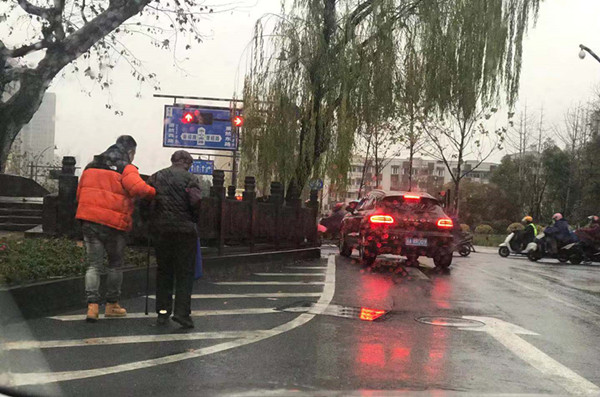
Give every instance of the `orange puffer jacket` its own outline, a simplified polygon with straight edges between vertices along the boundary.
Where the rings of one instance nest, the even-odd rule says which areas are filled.
[[[132,216],[134,209],[133,198],[153,198],[156,193],[154,188],[148,185],[142,180],[136,167],[128,163],[122,170],[109,168],[96,168],[88,166],[80,178],[77,194],[78,206],[76,218],[104,225],[118,230],[129,231],[132,227]]]

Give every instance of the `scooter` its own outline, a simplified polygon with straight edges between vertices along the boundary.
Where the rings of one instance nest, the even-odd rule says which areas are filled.
[[[546,248],[545,234],[542,232],[537,235],[535,240],[527,245],[526,249],[528,260],[535,262],[543,258],[551,258],[558,259],[561,263],[565,263],[571,260],[571,263],[576,264],[581,263],[582,259],[582,255],[577,242],[570,243],[558,248],[558,252],[555,254],[549,253]]]
[[[499,244],[499,248],[498,252],[501,257],[507,257],[511,254],[520,255],[527,255],[528,251],[527,247],[523,250],[521,250],[521,243],[516,237],[516,232],[513,232],[508,235],[503,243]]]

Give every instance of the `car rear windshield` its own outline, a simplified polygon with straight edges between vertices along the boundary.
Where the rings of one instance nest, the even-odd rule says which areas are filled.
[[[429,212],[436,213],[443,212],[437,201],[434,199],[423,197],[419,199],[406,199],[401,196],[390,196],[384,198],[381,203],[382,207],[391,210],[402,212]]]

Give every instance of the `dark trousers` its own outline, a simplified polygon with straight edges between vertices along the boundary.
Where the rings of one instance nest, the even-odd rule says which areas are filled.
[[[197,238],[195,234],[159,234],[154,237],[154,245],[156,250],[157,266],[157,275],[156,312],[158,313],[162,310],[166,310],[167,314],[173,313],[178,316],[188,316],[191,312],[191,296],[193,284],[194,267],[196,256],[196,246]],[[173,312],[173,290],[175,290],[175,303]]]

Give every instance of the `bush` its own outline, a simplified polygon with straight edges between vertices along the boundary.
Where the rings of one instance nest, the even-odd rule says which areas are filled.
[[[516,231],[520,231],[524,229],[524,225],[518,222],[516,222],[509,225],[506,230],[508,233],[512,233]]]
[[[44,239],[0,238],[0,283],[9,284],[14,284],[80,275],[84,274],[86,269],[85,250],[82,244],[65,238],[51,239]],[[142,252],[127,248],[125,258],[125,265],[140,266],[145,265],[146,255]]]
[[[478,234],[492,234],[494,230],[493,229],[490,225],[482,224],[478,226],[477,226],[475,230],[475,233]]]
[[[470,233],[471,231],[471,229],[469,225],[465,224],[460,224],[460,228],[462,232],[466,233]]]
[[[492,221],[490,224],[496,233],[501,234],[505,233],[505,232],[511,223],[510,221],[505,219],[501,219],[501,220]]]

